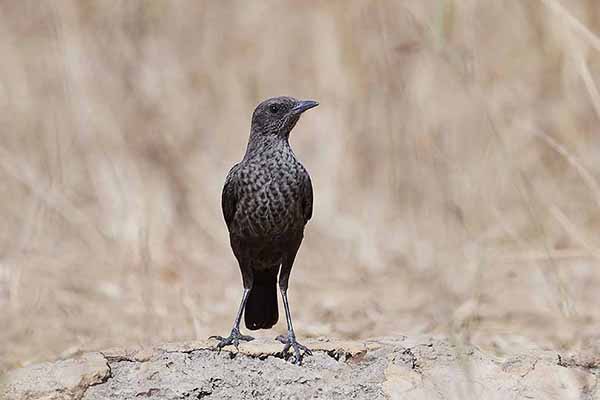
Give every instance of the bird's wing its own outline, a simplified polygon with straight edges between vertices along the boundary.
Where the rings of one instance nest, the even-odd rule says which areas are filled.
[[[236,172],[239,164],[237,164],[232,167],[227,176],[225,182],[222,193],[222,208],[224,219],[229,229],[230,225],[234,217],[237,205],[237,200],[235,188],[236,184]]]
[[[303,184],[303,192],[302,190],[303,198],[303,203],[304,219],[306,224],[311,218],[313,210],[313,190],[310,175],[306,172],[305,177]]]

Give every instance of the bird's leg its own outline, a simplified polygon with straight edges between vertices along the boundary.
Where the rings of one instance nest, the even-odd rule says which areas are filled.
[[[286,316],[287,326],[288,331],[287,336],[281,335],[276,338],[279,341],[285,344],[283,351],[284,355],[287,354],[288,350],[292,348],[294,352],[294,359],[293,363],[301,366],[303,354],[312,355],[312,351],[305,346],[297,342],[296,339],[292,323],[291,315],[287,295],[287,284],[286,286],[281,288],[281,292]],[[304,352],[301,355],[301,349]]]
[[[251,288],[244,287],[242,300],[238,311],[236,316],[232,330],[228,337],[216,336],[212,336],[208,339],[213,338],[220,340],[216,347],[220,350],[224,347],[228,345],[234,345],[237,349],[240,341],[250,341],[255,339],[250,336],[242,335],[240,331],[240,327],[241,317],[245,307]]]

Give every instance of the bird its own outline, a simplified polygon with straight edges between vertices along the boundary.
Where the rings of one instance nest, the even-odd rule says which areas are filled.
[[[217,346],[219,350],[228,345],[238,346],[241,341],[252,341],[253,337],[241,334],[240,325],[243,312],[246,327],[250,330],[269,329],[277,323],[279,318],[277,292],[278,283],[287,322],[287,335],[280,335],[276,339],[284,344],[283,354],[293,356],[293,363],[300,365],[304,355],[312,355],[311,350],[298,342],[294,331],[287,293],[291,269],[303,239],[305,227],[313,214],[313,189],[310,175],[294,153],[289,142],[290,133],[304,112],[319,105],[315,100],[298,100],[292,97],[282,96],[267,99],[256,106],[252,116],[249,139],[243,159],[232,167],[226,177],[221,198],[223,216],[228,229],[231,248],[241,271],[243,287],[242,299],[229,337],[210,336],[219,340]],[[288,353],[291,347],[293,354]]]

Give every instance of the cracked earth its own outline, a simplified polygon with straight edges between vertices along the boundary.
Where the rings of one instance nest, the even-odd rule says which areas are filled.
[[[243,399],[304,399],[315,398],[338,399],[510,399],[532,398],[555,399],[600,399],[600,356],[561,354],[550,351],[537,351],[500,358],[481,351],[475,347],[456,344],[443,338],[421,337],[387,337],[361,341],[342,341],[323,339],[307,341],[314,355],[306,358],[302,366],[296,366],[285,360],[281,344],[273,340],[261,339],[243,344],[237,349],[230,346],[219,352],[215,350],[213,341],[174,343],[154,347],[120,348],[84,354],[71,359],[34,365],[11,371],[3,378],[0,397],[7,400],[26,399]]]

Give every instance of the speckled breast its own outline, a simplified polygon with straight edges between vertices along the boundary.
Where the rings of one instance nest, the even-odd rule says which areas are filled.
[[[301,164],[290,154],[277,153],[269,157],[262,157],[256,160],[249,160],[238,172],[239,185],[237,194],[238,202],[235,215],[236,229],[241,236],[252,238],[275,238],[293,230],[302,229],[304,222],[301,209],[302,199],[301,188],[304,170]]]

